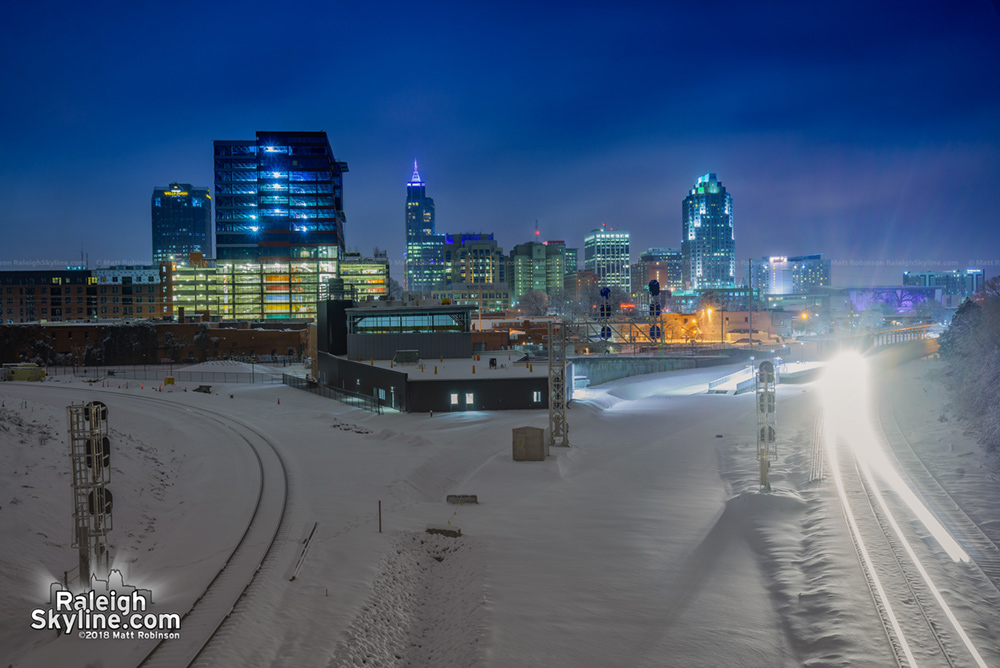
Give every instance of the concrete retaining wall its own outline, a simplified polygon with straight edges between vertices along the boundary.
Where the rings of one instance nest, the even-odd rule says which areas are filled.
[[[729,364],[745,358],[749,353],[739,350],[724,351],[718,356],[640,356],[635,357],[617,356],[572,356],[568,358],[573,365],[573,375],[588,377],[591,386],[623,378],[645,374]]]

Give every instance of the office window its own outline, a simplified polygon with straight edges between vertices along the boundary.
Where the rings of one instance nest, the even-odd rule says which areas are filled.
[[[465,398],[466,405],[474,403],[474,397],[473,393],[466,393]]]

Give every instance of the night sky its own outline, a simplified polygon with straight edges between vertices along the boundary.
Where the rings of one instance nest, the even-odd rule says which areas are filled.
[[[494,232],[504,249],[532,239],[536,219],[544,239],[564,239],[571,248],[599,224],[632,231],[633,260],[647,246],[680,246],[682,200],[699,175],[715,171],[734,199],[737,258],[822,252],[833,261],[837,285],[899,284],[902,270],[947,270],[975,263],[992,276],[1000,271],[1000,11],[988,0],[956,0],[947,2],[687,3],[341,3],[7,3],[0,31],[3,147],[0,187],[0,269],[78,265],[82,247],[91,264],[151,262],[150,197],[153,187],[176,181],[212,187],[212,140],[253,138],[257,130],[326,130],[337,158],[350,164],[344,187],[348,248],[368,253],[378,244],[398,263],[403,254],[405,186],[415,157],[436,205],[438,232]]]

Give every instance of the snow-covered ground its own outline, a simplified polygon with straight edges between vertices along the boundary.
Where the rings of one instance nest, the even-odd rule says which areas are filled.
[[[38,384],[0,384],[0,511],[0,666],[135,665],[145,646],[129,640],[86,640],[29,629],[31,609],[46,606],[49,584],[77,562],[71,539],[65,405],[97,397],[108,404],[113,435],[114,566],[123,569],[127,583],[151,588],[158,612],[185,611],[219,568],[244,527],[257,492],[253,454],[221,422],[188,407],[198,406],[251,424],[273,441],[287,466],[290,493],[285,528],[255,581],[198,665],[295,666],[885,666],[894,662],[829,479],[814,479],[819,394],[813,385],[778,386],[778,461],[772,470],[772,494],[758,493],[753,396],[705,395],[706,383],[728,373],[725,367],[638,376],[578,391],[569,414],[571,448],[554,449],[546,462],[512,462],[511,428],[547,425],[547,411],[374,415],[285,386],[219,385],[211,396],[184,392],[198,383],[181,383],[171,392],[156,392],[150,383],[100,389],[65,378]],[[972,440],[941,419],[940,389],[925,377],[934,367],[921,361],[907,366],[882,387],[916,449],[983,523],[995,522],[999,485]],[[971,630],[992,666],[1000,660],[989,623]],[[425,534],[429,524],[461,528],[459,539]],[[445,494],[478,494],[479,504],[447,505]],[[314,524],[316,529],[294,580],[290,579]]]

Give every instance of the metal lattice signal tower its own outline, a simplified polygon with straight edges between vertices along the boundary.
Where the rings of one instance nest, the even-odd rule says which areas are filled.
[[[566,414],[567,402],[567,364],[566,355],[567,335],[565,322],[557,323],[548,322],[548,363],[549,407],[549,446],[569,446],[568,425]]]
[[[760,486],[769,491],[771,488],[769,480],[769,470],[772,459],[777,460],[775,433],[775,413],[776,405],[774,388],[776,379],[773,363],[769,361],[763,361],[759,366],[756,382],[757,424],[757,458],[760,463]]]
[[[106,536],[113,526],[111,510],[112,504],[111,492],[107,488],[110,478],[110,443],[108,435],[108,410],[105,404],[98,402],[67,406],[71,468],[72,474],[74,533],[72,545],[79,548],[80,582],[86,587],[90,582],[92,557],[94,563],[107,562],[108,556]]]

